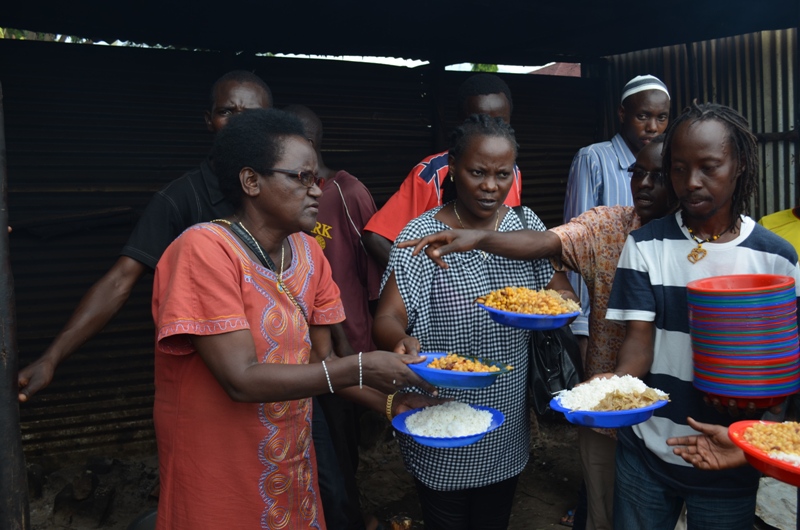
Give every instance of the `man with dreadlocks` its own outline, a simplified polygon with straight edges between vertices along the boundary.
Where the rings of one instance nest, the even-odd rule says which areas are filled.
[[[672,402],[642,424],[618,430],[614,515],[616,530],[673,530],[684,502],[688,509],[688,529],[752,530],[759,474],[751,468],[710,471],[695,470],[666,444],[667,438],[698,434],[687,424],[688,415],[704,423],[729,425],[734,419],[728,414],[704,403],[704,395],[692,386],[692,351],[689,330],[686,284],[694,280],[727,274],[766,273],[793,276],[800,289],[800,270],[795,251],[789,243],[755,223],[747,214],[749,200],[756,194],[757,170],[757,143],[745,118],[731,108],[714,104],[694,104],[667,128],[663,164],[680,205],[679,211],[630,233],[620,258],[606,315],[608,319],[626,321],[626,336],[619,353],[615,373],[643,378],[648,385],[668,392]]]

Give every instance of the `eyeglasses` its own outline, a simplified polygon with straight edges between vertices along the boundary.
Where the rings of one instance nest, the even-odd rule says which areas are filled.
[[[282,173],[287,175],[296,177],[300,182],[303,185],[310,188],[319,183],[319,177],[314,172],[308,171],[302,171],[272,168],[267,168],[265,171]]]
[[[657,183],[663,183],[665,179],[665,174],[661,171],[647,171],[641,168],[635,166],[635,164],[630,166],[627,170],[631,174],[631,178],[634,179],[641,180],[649,176]]]

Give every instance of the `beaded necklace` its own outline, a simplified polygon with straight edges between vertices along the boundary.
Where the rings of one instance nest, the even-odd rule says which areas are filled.
[[[710,238],[702,239],[694,235],[694,231],[683,220],[683,216],[681,216],[683,223],[692,239],[697,243],[697,247],[693,248],[687,256],[688,261],[693,264],[694,264],[702,260],[707,254],[707,250],[701,247],[703,244],[716,241],[718,239],[723,235],[735,227],[736,223],[735,222],[726,229],[718,234],[708,237]]]

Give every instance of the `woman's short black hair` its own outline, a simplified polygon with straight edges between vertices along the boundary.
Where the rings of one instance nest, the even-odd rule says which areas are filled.
[[[513,128],[498,117],[491,117],[487,115],[480,114],[473,114],[466,119],[462,124],[454,129],[450,136],[450,141],[449,154],[457,160],[466,148],[471,138],[478,136],[500,137],[508,139],[514,148],[515,160],[518,153],[518,146]]]
[[[212,160],[214,171],[219,181],[220,189],[228,200],[237,208],[241,205],[242,191],[239,176],[241,169],[248,167],[260,174],[268,174],[267,169],[273,167],[283,154],[284,138],[291,136],[298,136],[305,140],[303,125],[296,116],[277,109],[254,109],[245,111],[231,117],[225,127],[217,133],[212,150]]]
[[[450,137],[449,155],[458,160],[467,148],[471,139],[477,136],[490,137],[498,137],[507,139],[513,145],[515,162],[519,147],[516,141],[514,129],[499,117],[492,117],[482,114],[472,114],[461,125],[455,128]],[[442,195],[443,203],[448,202],[456,197],[455,187],[448,177],[444,183]]]

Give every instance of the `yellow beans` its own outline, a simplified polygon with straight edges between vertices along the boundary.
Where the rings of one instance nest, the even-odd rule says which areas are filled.
[[[496,366],[489,366],[475,359],[471,359],[459,356],[450,352],[445,356],[434,360],[427,366],[431,368],[463,372],[497,372],[501,370]]]
[[[744,437],[746,441],[757,448],[767,452],[776,452],[800,455],[800,423],[789,422],[783,423],[761,424],[758,423],[754,424],[744,432]]]
[[[557,292],[553,290],[543,290],[537,291],[522,287],[506,287],[492,292],[485,296],[477,299],[476,302],[500,310],[518,313],[545,315],[557,315],[579,311],[580,307],[575,301],[565,299]]]

